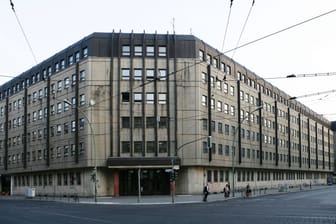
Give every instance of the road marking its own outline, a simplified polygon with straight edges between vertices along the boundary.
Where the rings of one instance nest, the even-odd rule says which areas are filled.
[[[50,215],[59,216],[75,219],[90,221],[94,221],[96,223],[104,223],[115,224],[119,224],[122,222],[114,222],[111,220],[104,220],[92,218],[80,216],[70,215],[58,213],[49,212],[45,212],[35,211],[37,213],[46,214]]]

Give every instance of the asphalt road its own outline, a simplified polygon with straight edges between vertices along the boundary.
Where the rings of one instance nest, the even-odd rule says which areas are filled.
[[[208,223],[214,224],[218,223],[241,224],[283,224],[302,223],[307,224],[314,223],[319,224],[323,223],[336,224],[336,185],[335,187],[323,189],[284,194],[272,195],[247,199],[238,199],[223,201],[204,203],[152,205],[105,205],[83,204],[22,200],[0,200],[0,223],[3,224],[57,224],[67,223],[72,224],[83,224],[96,223],[100,224],[109,223],[113,224],[126,223],[166,224],[171,223],[186,223],[190,224],[195,223],[203,224]]]

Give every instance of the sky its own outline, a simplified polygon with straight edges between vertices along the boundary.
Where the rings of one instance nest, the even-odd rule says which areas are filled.
[[[38,63],[44,60],[93,32],[107,32],[116,31],[142,33],[163,33],[192,34],[222,52],[226,52],[238,46],[255,40],[314,17],[336,9],[336,0],[255,0],[252,7],[253,0],[233,0],[230,14],[230,6],[231,0],[171,0],[167,1],[153,0],[119,0],[13,0],[16,16],[12,10],[9,0],[0,0],[0,85],[11,79],[5,76],[16,76],[36,65],[34,59],[18,23],[18,18],[27,37]],[[298,96],[300,101],[319,114],[332,121],[336,120],[336,92],[332,92],[336,87],[336,67],[335,53],[336,47],[336,11],[324,16],[225,54],[259,76],[264,78],[280,89],[292,96]],[[317,73],[322,74],[332,73],[328,76],[301,77],[305,75],[312,75]],[[300,78],[284,78],[292,74],[297,74]],[[315,96],[307,97],[311,94]]]

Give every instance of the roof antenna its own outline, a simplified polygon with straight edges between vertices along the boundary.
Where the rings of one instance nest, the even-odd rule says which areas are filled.
[[[173,16],[172,20],[173,34],[175,34],[175,18]]]

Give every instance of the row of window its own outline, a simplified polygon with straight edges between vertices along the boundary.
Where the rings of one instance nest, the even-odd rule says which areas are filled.
[[[239,80],[243,83],[252,88],[257,90],[257,91],[262,93],[267,96],[271,97],[272,99],[276,100],[281,103],[300,113],[302,113],[302,111],[306,111],[306,108],[302,106],[289,102],[291,101],[286,97],[288,96],[283,96],[279,93],[277,93],[271,89],[263,86],[263,84],[258,83],[257,79],[262,81],[260,82],[264,82],[265,81],[261,78],[257,77],[249,77],[241,72],[237,70],[236,76],[237,80]],[[233,74],[231,67],[231,66],[220,60],[220,55],[213,56],[200,49],[199,50],[199,60],[201,61],[205,61],[210,65],[218,69],[222,72],[231,75]]]
[[[50,127],[50,137],[59,136],[63,134],[64,135],[68,134],[71,130],[71,132],[75,132],[77,130],[75,121],[70,121],[71,127],[69,127],[69,122],[65,122],[62,126],[62,124],[58,124]],[[27,139],[26,137],[27,143],[28,143],[32,141],[41,140],[42,138],[46,139],[47,135],[47,129],[45,128],[43,129],[33,130],[32,132],[27,133]],[[17,145],[24,144],[24,137],[19,135],[20,136],[16,136],[9,138],[8,139],[7,144],[8,148],[13,147],[11,146],[15,147]],[[79,130],[84,129],[85,125],[85,119],[80,117],[79,122]],[[0,149],[3,148],[3,140],[0,140]]]
[[[246,148],[241,148],[241,156],[242,158],[253,159],[260,159],[260,155],[261,156],[263,160],[267,160],[274,161],[276,160],[276,156],[275,152],[262,151],[262,153],[258,150]],[[230,146],[228,145],[218,144],[218,149],[217,149],[216,148],[216,144],[212,142],[212,146],[211,150],[212,154],[216,154],[217,151],[218,150],[218,155],[224,155],[228,157],[232,157],[232,152],[236,152],[236,147],[232,146],[231,147],[231,153],[230,150]],[[279,161],[284,163],[289,161],[289,156],[286,154],[279,153],[278,155],[279,157]],[[208,144],[207,142],[203,142],[203,153],[208,154]],[[295,163],[299,163],[299,157],[297,156],[292,156],[291,160]],[[304,164],[308,164],[310,158],[302,157],[303,161]],[[317,162],[316,161],[315,159],[311,159],[312,164],[313,163]],[[318,160],[321,161],[322,163],[322,160]]]
[[[155,153],[158,148],[158,150],[159,153],[167,153],[168,149],[168,142],[166,141],[159,141],[158,143],[158,147],[156,146],[155,141],[145,141],[147,142],[139,141],[134,141],[133,144],[134,153],[145,153],[143,152],[150,153]],[[124,153],[130,153],[131,151],[131,142],[129,141],[122,141],[121,144],[121,152]]]
[[[122,71],[121,75],[122,75],[121,79],[124,80],[131,80],[129,79],[137,80],[143,80],[143,78],[144,78],[149,81],[154,80],[156,76],[158,78],[155,80],[166,80],[167,76],[167,70],[165,69],[158,69],[158,71],[156,74],[154,69],[146,69],[145,72],[146,72],[144,77],[143,74],[143,69],[139,68],[137,68],[133,69],[133,73],[129,68],[123,68]]]
[[[76,147],[75,143],[70,145],[58,146],[54,148],[50,148],[50,158],[52,159],[56,159],[65,158],[69,156],[74,156],[75,154]],[[43,150],[38,150],[30,152],[27,152],[27,161],[37,161],[46,160],[47,158],[47,153],[45,149]],[[7,162],[8,160],[8,164],[19,164],[21,161],[23,164],[24,153],[18,153],[16,154],[8,155]],[[83,142],[79,143],[79,154],[83,154],[85,150],[85,145]],[[3,161],[4,158],[0,157],[0,165],[2,165]]]
[[[312,179],[312,174],[310,173],[298,172],[276,172],[264,171],[242,170],[238,169],[237,171],[237,175],[236,177],[238,182],[255,181],[266,181],[293,180],[297,180]],[[207,182],[211,183],[224,182],[229,182],[231,171],[225,170],[208,170],[207,173]],[[314,175],[314,179],[319,179],[320,174],[316,173]]]
[[[32,95],[28,93],[27,103],[30,104],[31,102],[35,103],[39,99],[41,99],[48,96],[48,87],[45,87],[43,92],[43,88],[38,91],[34,91]],[[57,84],[57,91],[62,91],[62,89],[66,89],[70,87],[70,80],[67,76],[64,80],[65,81],[59,80],[56,84],[52,83],[50,87],[51,91],[51,94],[54,94],[56,91],[56,86]],[[9,112],[14,111],[17,109],[21,109],[23,106],[23,98],[22,100],[21,98],[9,103],[8,106],[8,110]],[[84,81],[86,80],[85,69],[81,71],[80,81]],[[5,107],[3,106],[1,107],[0,108],[0,116],[4,116]],[[76,76],[74,73],[72,81],[72,86],[76,84]],[[63,87],[63,83],[64,81],[64,85]],[[81,99],[82,103],[83,99]]]
[[[88,49],[89,48],[85,47],[80,50],[82,51],[77,51],[73,54],[68,55],[67,58],[62,59],[58,61],[51,65],[45,67],[45,68],[41,69],[41,71],[31,75],[31,76],[22,81],[12,85],[13,86],[5,90],[0,93],[0,100],[1,100],[16,93],[17,92],[29,87],[29,86],[41,81],[47,78],[47,77],[64,69],[68,66],[72,66],[74,63],[78,62],[82,59],[83,59],[87,58],[88,54]]]
[[[129,117],[122,117],[121,120],[122,128],[145,128],[143,127],[150,128],[154,128],[158,125],[159,128],[167,128],[168,126],[168,118],[166,117],[162,117],[162,116],[158,118],[156,117],[133,117],[133,127],[131,127],[131,122],[130,124],[131,118]],[[145,126],[143,126],[143,125],[145,121]]]
[[[52,186],[54,182],[54,175],[52,174],[38,174],[34,175],[18,175],[13,177],[14,183],[14,187],[29,186]],[[72,185],[81,185],[82,183],[81,173],[79,172],[64,172],[62,173],[58,173],[56,174],[57,180],[57,184],[58,186],[65,185],[63,186]]]
[[[165,93],[161,92],[157,94],[153,92],[149,92],[144,94],[142,92],[137,92],[133,93],[133,95],[129,92],[122,92],[121,95],[121,99],[122,103],[129,103],[133,100],[134,103],[140,103],[144,102],[143,98],[144,96],[142,95],[145,95],[146,98],[145,101],[147,104],[154,104],[155,102],[155,97],[158,97],[158,104],[166,104],[167,102],[167,93]],[[133,99],[130,97],[133,96]]]
[[[141,45],[136,45],[132,47],[129,45],[123,45],[121,48],[122,57],[123,56],[134,56],[139,57],[143,56],[152,57],[156,56],[156,55],[160,57],[166,57],[167,55],[167,47],[162,45],[157,47],[157,48],[153,45],[149,45],[144,47]]]

